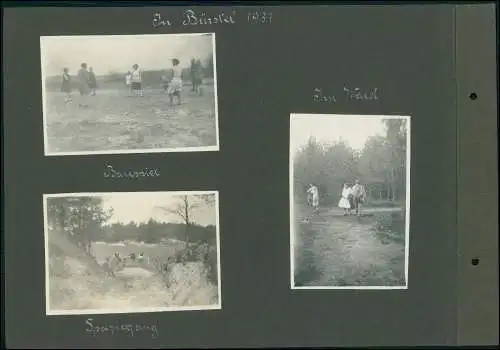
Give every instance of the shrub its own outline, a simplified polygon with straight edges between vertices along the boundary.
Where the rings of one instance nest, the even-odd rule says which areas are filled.
[[[170,254],[165,256],[157,256],[150,259],[152,267],[163,277],[168,286],[170,286],[172,272],[175,266],[180,265],[185,266],[191,263],[201,263],[204,271],[209,282],[214,285],[217,285],[218,279],[218,260],[217,249],[215,245],[211,245],[205,242],[195,243],[184,246]]]
[[[374,228],[375,232],[384,243],[398,242],[399,243],[405,240],[405,216],[404,212],[395,212],[391,213],[381,213],[376,215],[376,224]]]

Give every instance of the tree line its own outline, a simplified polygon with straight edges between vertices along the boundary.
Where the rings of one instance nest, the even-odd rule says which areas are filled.
[[[170,69],[158,70],[149,70],[145,67],[143,71],[142,79],[145,86],[160,86],[163,82],[161,77],[165,76],[170,80],[172,73]],[[125,79],[126,71],[121,72],[109,72],[106,74],[97,76],[98,84],[115,83],[121,83],[125,84]],[[203,77],[209,79],[214,78],[213,56],[210,56],[205,64],[202,64]],[[61,76],[48,76],[45,81],[47,90],[56,90],[60,88],[61,82]],[[182,79],[188,83],[191,79],[191,69],[188,67],[182,69]],[[77,88],[76,76],[78,69],[76,68],[71,72],[72,78],[72,83],[75,89]],[[61,74],[62,72],[62,66],[61,68]]]
[[[103,204],[103,198],[94,196],[82,197],[52,197],[47,199],[47,214],[49,230],[58,230],[65,233],[70,240],[84,249],[88,255],[92,255],[92,243],[97,241],[116,242],[128,240],[135,241],[141,241],[145,243],[159,243],[165,239],[174,239],[191,243],[216,245],[216,226],[206,226],[197,225],[191,218],[193,209],[201,205],[214,205],[215,197],[211,195],[200,195],[198,196],[181,196],[179,203],[175,206],[166,208],[158,208],[177,215],[183,222],[178,224],[172,223],[159,222],[152,219],[144,223],[131,222],[127,224],[121,223],[108,223],[113,214],[113,209],[104,209]]]
[[[216,243],[216,230],[215,226],[208,226],[190,225],[186,231],[186,223],[181,224],[160,222],[151,219],[147,222],[139,223],[131,222],[127,224],[121,223],[115,223],[102,227],[99,241],[110,243],[114,243],[127,240],[147,243],[152,244],[159,243],[167,239],[177,240],[185,242],[198,243],[207,243],[211,245]]]
[[[337,203],[344,183],[352,183],[356,178],[366,187],[368,204],[379,201],[398,202],[404,202],[406,191],[406,182],[407,122],[403,119],[384,119],[385,135],[378,135],[368,138],[362,150],[358,151],[349,146],[347,142],[341,140],[330,144],[322,143],[311,137],[306,145],[297,152],[294,158],[294,189],[295,199],[301,201],[305,200],[307,186],[312,183],[318,185],[320,192],[320,199],[324,204],[331,205]]]

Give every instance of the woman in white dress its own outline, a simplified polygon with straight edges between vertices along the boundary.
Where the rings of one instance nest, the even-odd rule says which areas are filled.
[[[347,185],[349,184],[344,184],[343,186],[341,198],[338,204],[339,207],[344,209],[344,216],[346,216],[350,214],[351,209],[351,205],[349,199],[350,194],[351,196],[351,188]]]
[[[173,100],[175,96],[177,99],[177,104],[180,105],[181,103],[181,95],[183,82],[182,81],[182,69],[179,64],[181,63],[178,59],[174,58],[172,61],[172,78],[169,84],[167,89],[167,93],[169,96],[170,101],[170,105],[173,105]]]

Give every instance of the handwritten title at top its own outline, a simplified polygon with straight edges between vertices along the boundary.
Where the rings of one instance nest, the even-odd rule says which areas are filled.
[[[153,12],[152,23],[154,28],[174,26],[178,23],[180,23],[184,26],[215,25],[225,25],[236,24],[238,19],[240,18],[235,10],[228,11],[214,12],[210,13],[205,11],[196,11],[192,9],[187,9],[183,11],[179,21],[175,18],[166,15],[159,12]],[[242,19],[245,22],[252,24],[271,24],[272,20],[272,13],[264,11],[248,11]]]

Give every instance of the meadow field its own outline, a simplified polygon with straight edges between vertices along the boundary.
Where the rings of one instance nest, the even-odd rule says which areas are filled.
[[[65,95],[54,88],[45,90],[45,120],[47,153],[82,152],[100,152],[169,149],[195,147],[217,147],[217,116],[215,98],[215,89],[213,81],[209,80],[204,83],[202,96],[191,91],[191,86],[186,82],[182,96],[183,104],[170,106],[168,97],[159,85],[145,86],[143,97],[133,96],[122,82],[100,82],[96,95],[87,97],[89,108],[79,108],[79,96],[76,90],[72,93],[73,103],[65,103]]]

